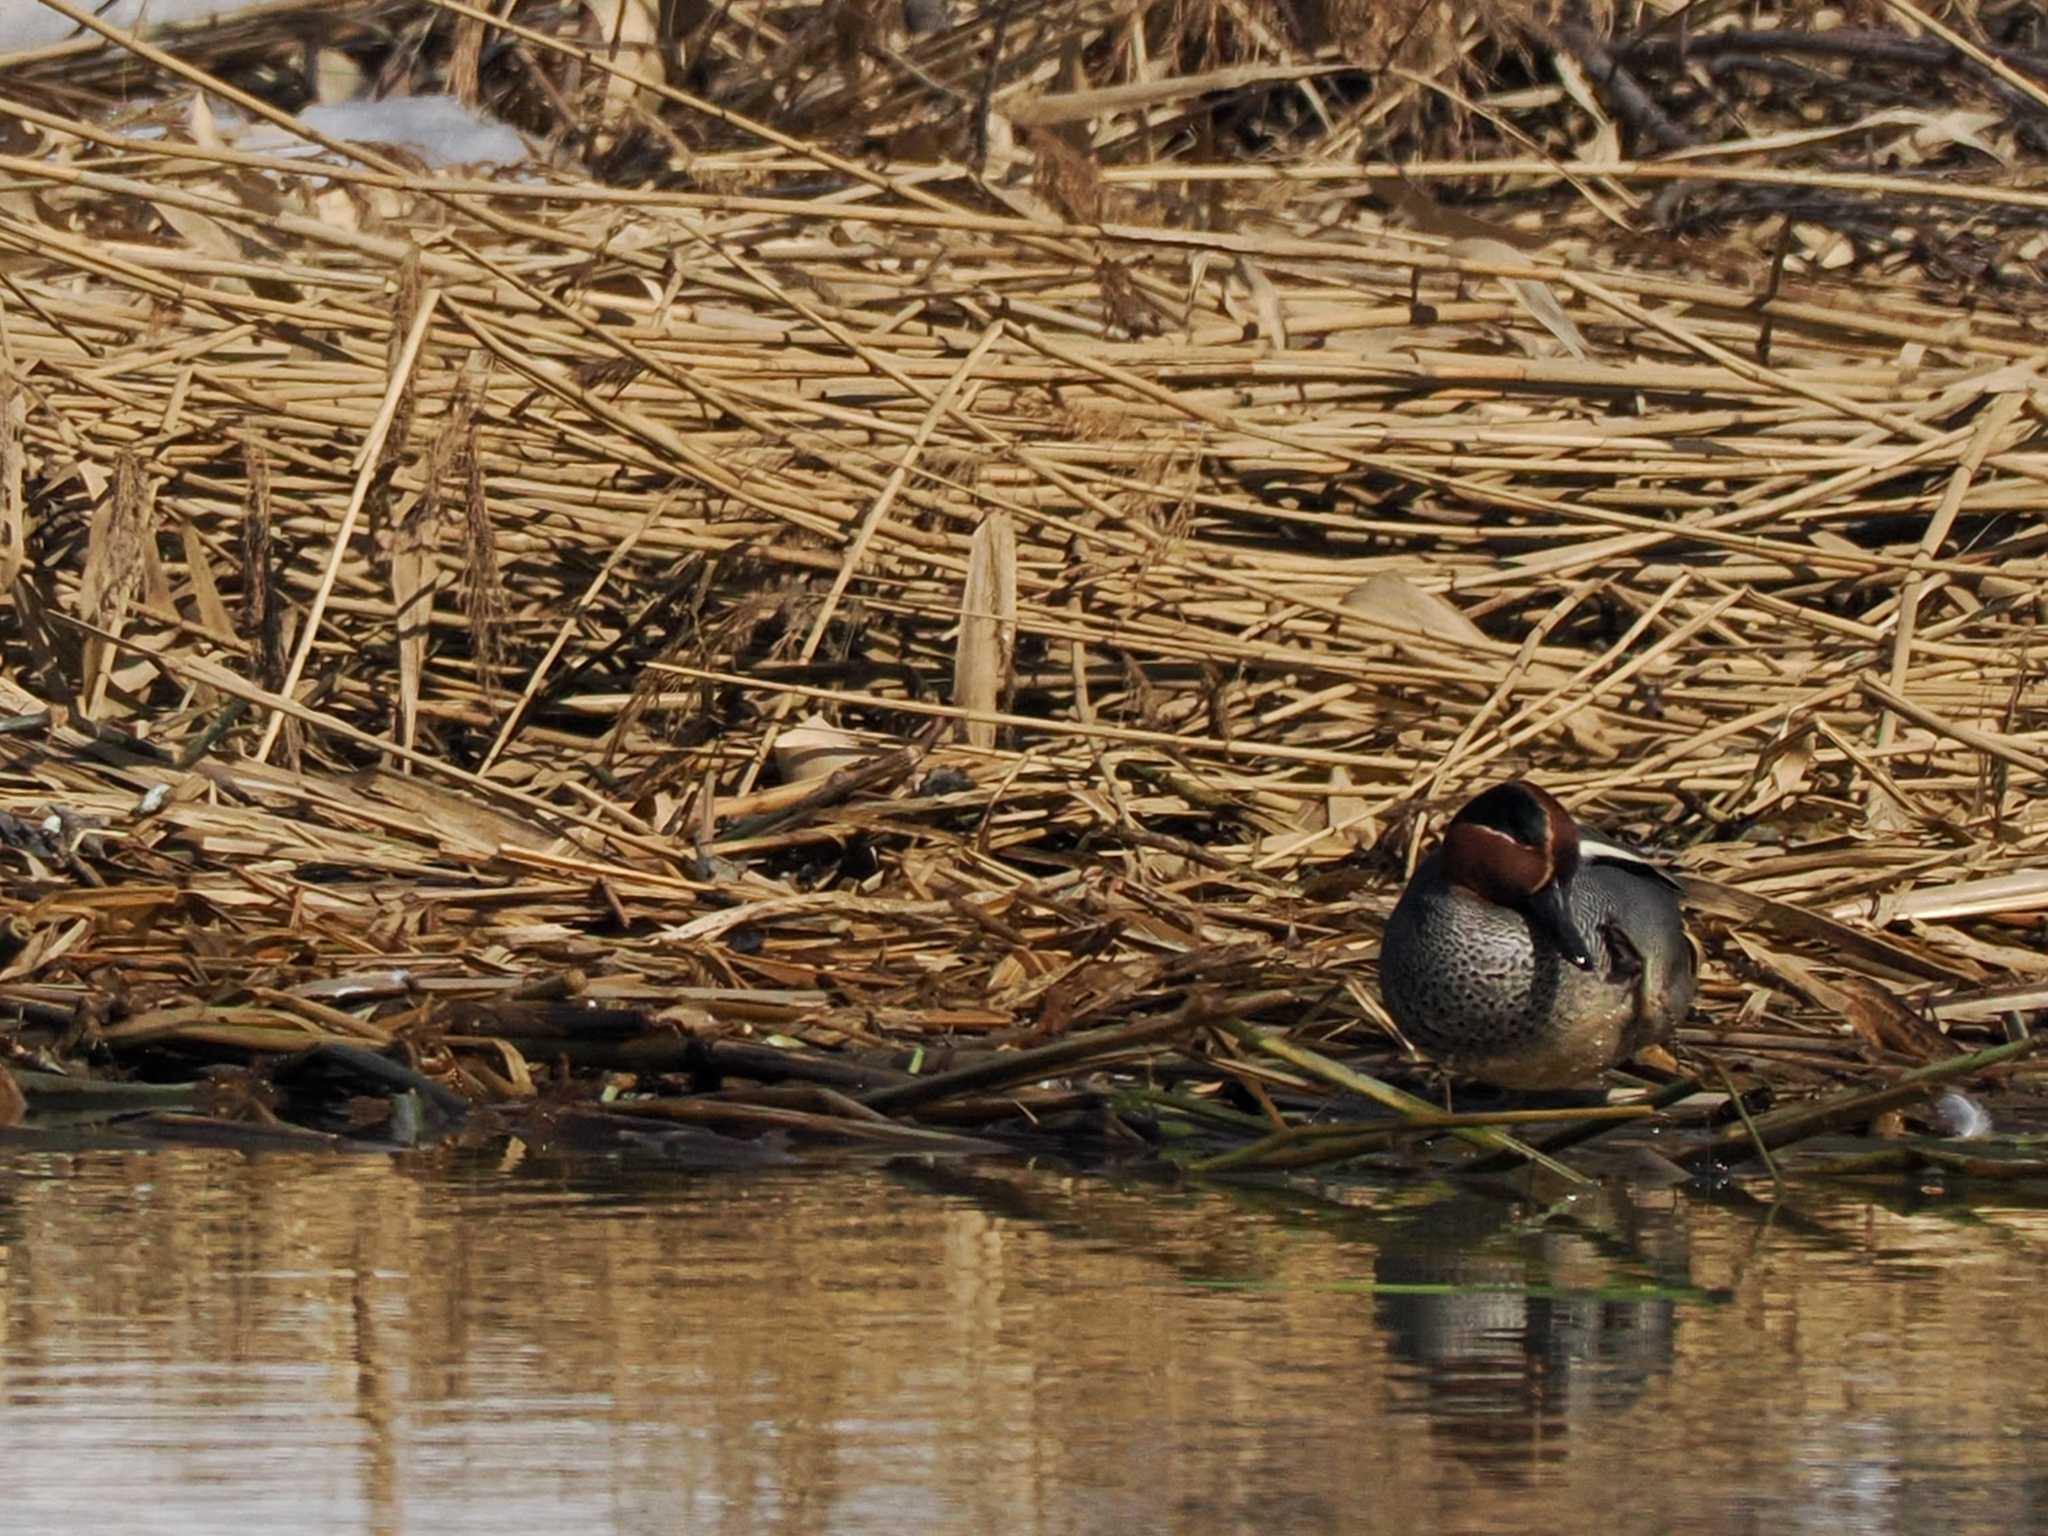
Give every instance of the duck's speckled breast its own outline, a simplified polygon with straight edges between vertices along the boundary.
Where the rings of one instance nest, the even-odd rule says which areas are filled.
[[[1510,1087],[1558,1086],[1578,1081],[1664,1037],[1690,1007],[1693,987],[1691,957],[1674,893],[1655,879],[1599,862],[1583,867],[1566,892],[1572,914],[1595,958],[1593,970],[1579,970],[1537,937],[1523,915],[1448,884],[1435,852],[1419,866],[1388,922],[1380,966],[1381,995],[1398,1026],[1419,1048],[1475,1076]]]

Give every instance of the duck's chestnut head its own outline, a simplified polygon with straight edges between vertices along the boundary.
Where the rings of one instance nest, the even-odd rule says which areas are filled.
[[[1571,916],[1567,890],[1580,862],[1578,830],[1568,810],[1546,791],[1518,779],[1493,786],[1473,798],[1454,817],[1444,838],[1442,859],[1445,880],[1486,901],[1518,911],[1571,963],[1585,970],[1593,966],[1592,951]]]

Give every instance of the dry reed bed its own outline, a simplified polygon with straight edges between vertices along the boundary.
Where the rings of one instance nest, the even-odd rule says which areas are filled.
[[[1590,821],[1673,853],[1689,874],[1708,960],[1696,1042],[1787,1084],[1888,1078],[1984,1041],[2048,1003],[2048,800],[2042,343],[2023,316],[1963,306],[1929,283],[1833,279],[1731,237],[1687,272],[1601,254],[1574,193],[1553,252],[1399,226],[1310,159],[1232,167],[1226,228],[1063,215],[1029,189],[852,160],[764,126],[707,172],[752,191],[621,190],[559,167],[490,179],[432,175],[369,146],[308,166],[211,142],[174,93],[146,139],[24,88],[0,194],[1,497],[12,611],[0,700],[12,950],[0,975],[17,1067],[182,1073],[328,1040],[391,1047],[476,1100],[573,1099],[560,1067],[629,1072],[667,1116],[916,1138],[907,1117],[975,1124],[1078,1108],[1117,1135],[1100,1091],[1033,1084],[1124,1062],[1203,1095],[1233,1079],[1267,1112],[1333,1080],[1322,1059],[1281,1061],[1236,1021],[1290,1024],[1295,1045],[1392,1064],[1371,978],[1379,924],[1432,818],[1493,777],[1533,773]],[[1621,160],[1598,169],[1605,205],[1637,205],[1674,167]],[[1543,167],[1471,164],[1518,195],[1568,186]],[[1158,160],[1101,171],[1113,188],[1192,176]],[[2017,179],[1967,188],[1976,206],[2038,207]],[[1689,164],[1700,185],[1748,186],[1758,165]],[[690,98],[649,88],[634,110],[692,122]],[[774,196],[795,168],[830,190]]]

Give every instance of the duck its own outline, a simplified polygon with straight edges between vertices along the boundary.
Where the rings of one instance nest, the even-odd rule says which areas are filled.
[[[1651,1045],[1663,1043],[1691,1010],[1698,962],[1682,916],[1677,881],[1639,854],[1584,833],[1556,797],[1527,780],[1514,780],[1487,787],[1456,812],[1441,842],[1417,866],[1388,920],[1380,956],[1379,985],[1386,1010],[1407,1039],[1452,1071],[1504,1089],[1549,1089],[1579,1086]]]

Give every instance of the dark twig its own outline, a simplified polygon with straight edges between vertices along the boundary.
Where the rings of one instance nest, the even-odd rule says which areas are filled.
[[[1556,35],[1583,68],[1594,85],[1600,88],[1615,112],[1630,128],[1651,140],[1662,150],[1676,150],[1692,146],[1695,140],[1663,111],[1639,81],[1619,62],[1607,44],[1582,23],[1567,20],[1556,25]]]
[[[1613,50],[1620,61],[1674,69],[1689,61],[1733,54],[1774,53],[1836,58],[1882,66],[1903,66],[1942,71],[1971,61],[1941,41],[1910,39],[1893,32],[1840,28],[1820,31],[1800,29],[1732,30],[1623,42]],[[2021,51],[1987,46],[1984,52],[2019,70],[2048,81],[2048,59]]]

